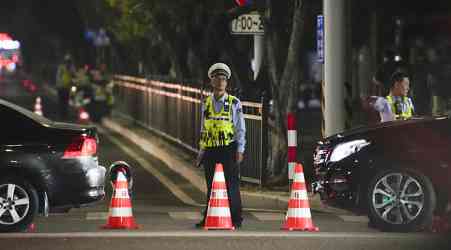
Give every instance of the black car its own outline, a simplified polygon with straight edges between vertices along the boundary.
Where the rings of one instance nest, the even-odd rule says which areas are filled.
[[[368,127],[359,128],[331,136],[319,142],[314,154],[314,169],[317,181],[313,183],[313,190],[320,193],[322,201],[328,204],[367,213],[370,220],[369,224],[385,231],[417,231],[429,226],[432,221],[433,214],[444,213],[448,204],[451,200],[451,120],[448,116],[434,118],[417,118],[409,120],[382,123]]]
[[[98,137],[96,128],[92,126],[84,126],[66,123],[54,122],[11,103],[0,99],[0,115],[1,119],[0,132],[0,232],[21,231],[27,228],[35,216],[39,213],[47,215],[49,211],[60,209],[65,210],[102,200],[105,195],[104,189],[105,167],[99,166],[97,155]]]

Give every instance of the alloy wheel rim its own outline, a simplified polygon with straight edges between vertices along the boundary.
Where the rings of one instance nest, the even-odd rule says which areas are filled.
[[[28,193],[21,187],[17,185],[10,183],[0,185],[0,224],[5,225],[11,225],[16,224],[24,219],[28,212],[30,207],[30,201]]]
[[[420,214],[424,207],[425,198],[423,189],[418,180],[410,175],[403,173],[392,173],[382,177],[376,184],[372,193],[372,204],[373,208],[381,219],[391,224],[407,224],[416,219]]]

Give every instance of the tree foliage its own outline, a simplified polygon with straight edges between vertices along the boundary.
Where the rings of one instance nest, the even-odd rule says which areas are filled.
[[[274,110],[271,129],[272,145],[270,149],[269,173],[272,179],[285,181],[287,173],[286,113],[295,111],[295,104],[297,97],[297,88],[302,79],[301,59],[303,50],[306,46],[304,34],[312,11],[311,7],[314,0],[292,0],[288,1],[272,0],[257,0],[253,6],[239,9],[232,0],[186,0],[182,1],[170,0],[95,0],[88,4],[102,10],[99,15],[103,15],[99,22],[98,11],[85,16],[89,19],[97,19],[97,23],[105,27],[114,35],[118,47],[122,47],[127,52],[124,56],[133,57],[132,62],[141,61],[145,63],[149,74],[168,75],[180,79],[189,78],[201,81],[206,79],[206,70],[210,64],[216,61],[223,61],[229,64],[234,72],[232,81],[240,88],[252,81],[250,62],[252,51],[252,37],[231,37],[229,29],[229,22],[240,14],[256,9],[265,17],[265,55],[263,71],[257,80],[260,86],[266,86],[266,90],[271,93],[274,105]],[[85,12],[90,12],[86,5],[82,7]]]
[[[124,56],[133,58],[133,68],[139,60],[144,63],[148,73],[158,75],[169,75],[177,79],[195,79],[195,81],[201,81],[205,79],[205,71],[210,63],[221,60],[230,64],[234,73],[234,84],[239,87],[243,84],[250,81],[250,74],[242,73],[250,70],[249,50],[251,38],[243,39],[233,39],[230,34],[228,23],[235,14],[227,12],[235,6],[233,1],[209,1],[203,0],[199,1],[189,0],[182,1],[170,0],[165,1],[157,0],[96,0],[87,2],[82,0],[80,6],[87,21],[105,27],[114,37],[117,42],[116,48],[128,51]]]

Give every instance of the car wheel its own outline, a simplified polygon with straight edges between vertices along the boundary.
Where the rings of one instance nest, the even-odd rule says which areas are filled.
[[[0,179],[0,232],[14,232],[25,231],[32,222],[38,211],[38,195],[36,190],[33,186],[23,179],[18,177],[7,177]]]
[[[418,231],[427,227],[432,223],[432,217],[436,202],[436,196],[432,184],[428,178],[423,175],[406,170],[386,170],[375,175],[370,182],[368,190],[369,219],[373,226],[384,231],[394,231],[401,232]]]

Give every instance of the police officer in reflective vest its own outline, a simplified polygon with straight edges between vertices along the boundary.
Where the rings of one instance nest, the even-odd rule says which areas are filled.
[[[231,76],[231,70],[225,63],[216,63],[209,68],[208,73],[213,90],[213,94],[207,97],[202,104],[202,111],[200,149],[196,164],[204,166],[207,186],[207,209],[216,163],[222,163],[224,168],[224,172],[230,204],[232,222],[236,228],[240,228],[242,221],[241,210],[242,210],[240,193],[239,164],[243,159],[243,155],[245,148],[245,126],[241,102],[237,97],[227,94],[226,89],[228,81]],[[205,209],[202,221],[195,226],[203,228],[207,210]]]
[[[374,103],[372,103],[373,107],[380,113],[381,118],[381,122],[391,121],[396,120],[404,120],[408,119],[412,117],[414,113],[414,108],[412,100],[407,96],[410,86],[409,78],[405,73],[399,72],[395,72],[392,76],[392,83],[389,95],[384,98],[380,97],[376,99]]]

